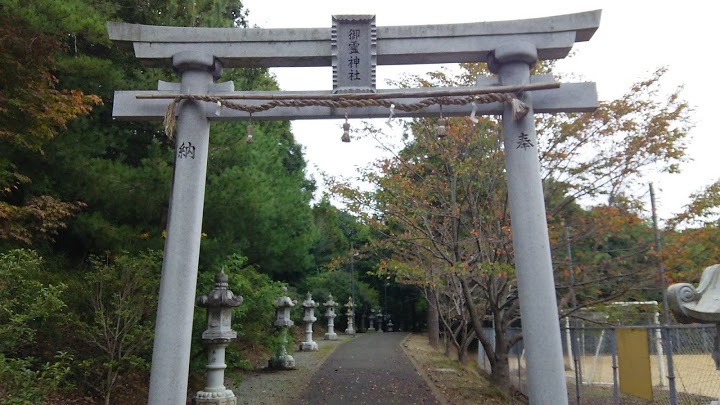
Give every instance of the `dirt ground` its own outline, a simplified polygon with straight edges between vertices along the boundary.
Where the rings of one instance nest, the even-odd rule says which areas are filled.
[[[412,334],[402,344],[404,350],[415,366],[418,371],[427,381],[440,401],[449,404],[527,404],[527,399],[522,396],[512,397],[500,391],[479,372],[471,359],[469,366],[463,366],[456,361],[445,356],[443,352],[432,348],[429,343],[426,335]]]
[[[715,365],[710,355],[706,354],[674,354],[673,359],[676,388],[679,396],[685,395],[702,396],[713,398],[720,398],[720,371],[715,369]],[[612,358],[608,356],[583,356],[582,363],[584,380],[585,384],[612,385],[613,377]],[[650,355],[652,385],[655,392],[668,391],[667,374],[667,365],[665,357],[661,358],[665,376],[661,381],[659,357],[657,355]],[[570,381],[574,381],[574,375],[572,370],[568,370],[567,374]]]

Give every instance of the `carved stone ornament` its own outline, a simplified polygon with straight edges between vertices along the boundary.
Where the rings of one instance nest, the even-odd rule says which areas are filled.
[[[670,307],[677,320],[682,323],[720,323],[720,263],[706,268],[702,274],[700,282],[697,288],[688,283],[673,284],[668,289],[668,296]]]
[[[716,335],[714,339],[714,347],[712,355],[717,370],[720,370],[720,263],[712,266],[705,268],[701,276],[700,282],[697,288],[688,283],[673,284],[667,289],[669,306],[678,321],[682,323],[716,323]]]

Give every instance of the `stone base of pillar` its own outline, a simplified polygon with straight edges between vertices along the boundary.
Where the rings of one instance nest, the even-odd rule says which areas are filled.
[[[237,405],[237,399],[234,394],[232,390],[226,390],[222,391],[214,391],[210,392],[206,391],[199,391],[196,396],[193,400],[193,405]]]
[[[300,349],[300,351],[318,351],[318,345],[315,341],[311,341],[309,342],[301,342]]]
[[[324,339],[327,340],[337,340],[338,338],[337,334],[335,333],[327,333],[324,335]]]
[[[355,331],[354,329],[349,327],[345,330],[345,334],[350,335],[355,335]]]
[[[377,330],[373,327],[370,327],[366,330],[370,332],[374,332]]]
[[[279,370],[292,370],[297,369],[294,358],[290,354],[286,354],[270,359],[269,364],[269,368]]]

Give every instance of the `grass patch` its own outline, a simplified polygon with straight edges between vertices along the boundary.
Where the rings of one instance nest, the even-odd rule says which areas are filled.
[[[412,360],[419,372],[424,375],[427,382],[433,385],[435,394],[443,398],[445,404],[523,404],[527,402],[522,399],[514,398],[502,389],[492,383],[477,370],[477,366],[471,360],[468,365],[464,365],[453,359],[448,357],[441,351],[431,347],[426,336],[414,334],[407,339],[403,345],[406,353]]]

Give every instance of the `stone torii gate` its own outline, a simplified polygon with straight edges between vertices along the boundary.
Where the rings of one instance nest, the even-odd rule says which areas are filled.
[[[176,156],[151,368],[149,404],[178,404],[186,402],[192,319],[199,253],[208,149],[210,120],[280,120],[346,118],[387,118],[389,111],[399,117],[471,115],[471,98],[460,104],[445,103],[454,94],[472,95],[479,88],[514,90],[528,108],[528,114],[516,120],[511,102],[472,103],[476,114],[503,115],[504,145],[521,316],[527,357],[529,397],[532,403],[567,403],[567,390],[534,121],[534,113],[576,112],[593,111],[597,106],[597,94],[594,83],[565,83],[530,92],[532,85],[552,83],[552,77],[530,75],[530,69],[539,60],[566,58],[575,42],[588,41],[599,27],[601,11],[595,11],[525,20],[445,25],[376,27],[374,15],[333,16],[333,28],[286,29],[188,28],[108,23],[109,38],[121,45],[132,45],[137,58],[150,67],[172,67],[181,75],[181,83],[160,82],[157,91],[116,91],[112,116],[127,120],[163,120],[167,112],[177,115]],[[374,89],[375,65],[487,62],[496,77],[479,79],[475,87],[448,89],[404,89],[405,95],[419,94],[406,103],[420,103],[428,91],[444,92],[418,109],[393,111],[398,101],[362,106],[315,103],[308,106],[279,102],[290,98],[340,101],[339,97],[392,98],[398,91]],[[235,92],[233,83],[215,83],[223,68],[250,67],[305,67],[333,65],[334,91],[283,92]],[[218,107],[232,101],[243,100],[240,109]],[[263,109],[270,99],[275,108]]]

